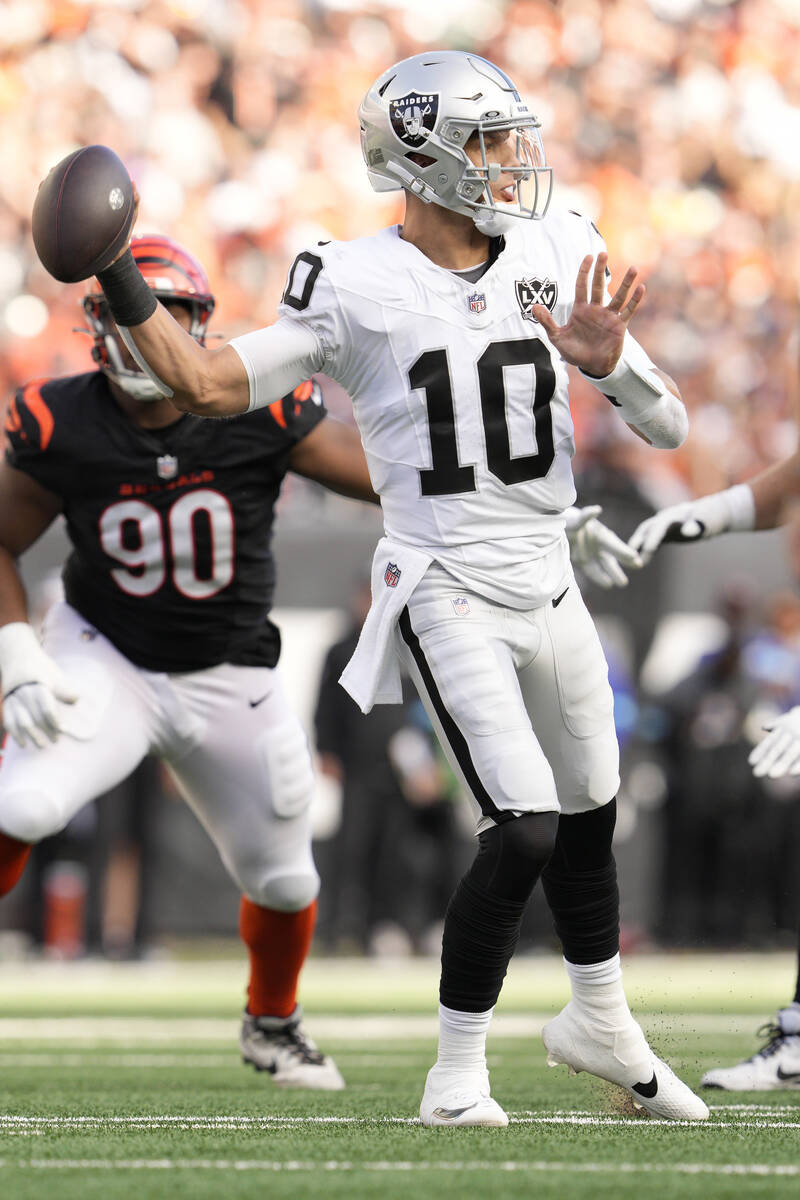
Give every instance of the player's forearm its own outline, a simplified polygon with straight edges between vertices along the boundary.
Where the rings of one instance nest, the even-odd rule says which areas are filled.
[[[289,464],[292,471],[312,480],[341,495],[379,505],[379,498],[373,490],[361,441],[357,431],[344,423],[328,417],[294,448],[290,456]]]
[[[162,305],[158,305],[152,316],[138,325],[119,326],[121,335],[141,367],[180,410],[208,417],[231,416],[248,410],[249,390],[246,373],[238,357],[226,347],[211,351],[202,346],[178,324]]]
[[[14,559],[8,550],[0,546],[0,627],[15,622],[28,622],[27,600],[21,578]]]
[[[747,482],[753,496],[755,512],[755,529],[769,529],[777,527],[784,520],[787,504],[800,499],[800,450],[789,458],[769,467]]]
[[[626,348],[612,372],[604,378],[596,378],[583,371],[584,376],[609,398],[629,426],[639,433],[654,448],[675,449],[682,445],[688,433],[688,416],[676,384],[670,377],[641,358],[637,346]]]

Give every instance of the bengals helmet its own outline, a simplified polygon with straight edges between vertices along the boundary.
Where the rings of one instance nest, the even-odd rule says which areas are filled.
[[[166,303],[179,303],[187,307],[191,315],[190,334],[201,344],[205,343],[207,325],[215,307],[215,301],[206,272],[198,260],[177,242],[162,236],[145,236],[132,239],[130,248],[140,271],[158,299]],[[139,400],[158,400],[162,394],[151,379],[132,362],[123,347],[109,310],[108,304],[97,280],[93,280],[82,304],[94,342],[92,356],[104,373],[133,398]]]
[[[540,219],[547,211],[552,189],[552,169],[547,166],[540,134],[540,123],[522,100],[512,80],[497,66],[475,54],[459,51],[430,51],[404,60],[387,69],[370,87],[359,108],[362,150],[371,184],[376,192],[405,189],[424,200],[470,217],[481,231],[490,235],[509,230],[517,219]],[[492,160],[491,135],[505,134],[514,147],[516,161],[511,171],[514,177],[515,203],[504,203],[493,198],[490,185],[509,169]],[[475,164],[464,147],[475,133],[481,160]]]

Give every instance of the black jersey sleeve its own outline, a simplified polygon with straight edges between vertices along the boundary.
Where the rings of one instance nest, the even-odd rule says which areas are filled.
[[[287,448],[296,444],[309,434],[326,415],[320,385],[314,380],[307,380],[296,387],[293,392],[272,403],[267,409],[271,420],[281,432]]]
[[[8,406],[5,421],[5,458],[10,465],[29,474],[46,488],[58,493],[61,483],[58,455],[54,453],[55,418],[48,400],[47,380],[41,379],[32,381],[17,391]]]

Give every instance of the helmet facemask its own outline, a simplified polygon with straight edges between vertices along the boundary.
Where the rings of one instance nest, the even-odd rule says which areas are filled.
[[[464,166],[455,190],[464,207],[455,210],[468,213],[482,232],[499,233],[510,227],[509,222],[515,219],[542,219],[547,212],[552,192],[552,168],[547,166],[538,120],[534,116],[516,121],[483,119],[472,129],[468,121],[451,119],[444,124],[439,136],[458,153],[463,156]],[[514,145],[513,164],[496,162],[492,155],[494,140],[491,136],[504,132]],[[495,198],[491,189],[503,174],[512,176],[515,199],[506,201]],[[478,163],[467,153],[466,146],[471,138],[476,139],[479,152]]]

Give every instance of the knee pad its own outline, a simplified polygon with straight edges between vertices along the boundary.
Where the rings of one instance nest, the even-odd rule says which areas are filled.
[[[281,726],[265,730],[259,741],[259,748],[266,766],[270,787],[271,805],[275,816],[285,820],[298,816],[310,805],[313,793],[314,780],[307,740],[298,722],[292,721]]]
[[[307,908],[318,896],[320,885],[320,877],[314,869],[310,871],[280,873],[276,871],[264,876],[258,881],[253,881],[254,886],[248,886],[243,888],[247,897],[257,905],[282,912],[296,912]]]
[[[22,842],[35,843],[60,831],[66,824],[63,808],[56,795],[43,789],[28,787],[0,791],[0,831]]]
[[[522,814],[479,834],[479,851],[470,873],[473,880],[492,893],[510,899],[526,899],[553,852],[556,841],[559,817],[555,811]]]

